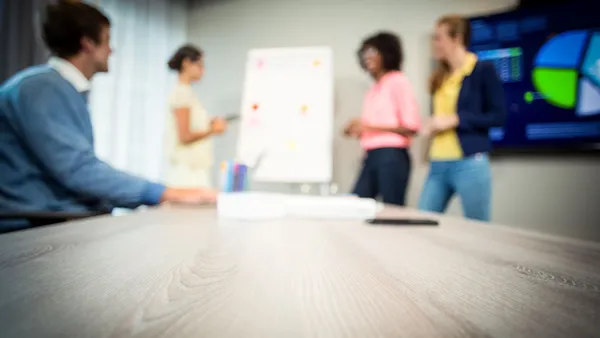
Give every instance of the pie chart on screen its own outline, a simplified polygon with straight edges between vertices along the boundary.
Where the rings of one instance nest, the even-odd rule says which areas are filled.
[[[547,102],[555,106],[566,109],[572,109],[580,116],[588,116],[600,114],[600,31],[577,30],[565,32],[555,36],[544,44],[540,49],[534,60],[534,67],[532,75],[533,84]]]

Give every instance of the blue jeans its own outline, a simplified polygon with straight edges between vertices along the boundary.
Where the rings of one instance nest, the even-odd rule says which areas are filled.
[[[451,198],[455,193],[459,196],[463,208],[464,216],[467,218],[484,221],[489,221],[490,217],[491,201],[491,175],[489,159],[487,154],[480,153],[461,160],[451,161],[433,161],[420,198],[419,205],[419,210],[436,212],[440,213],[445,211]]]
[[[367,151],[361,172],[356,182],[354,189],[354,194],[364,198],[374,198],[381,197],[382,203],[405,206],[405,197],[411,170],[411,159],[407,150],[403,148],[380,148]]]

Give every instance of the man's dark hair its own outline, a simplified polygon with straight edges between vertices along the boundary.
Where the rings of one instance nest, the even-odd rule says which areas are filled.
[[[183,61],[187,59],[193,62],[198,61],[202,56],[202,51],[198,48],[192,45],[187,44],[183,46],[178,49],[168,62],[168,67],[173,70],[180,71],[182,70]]]
[[[401,70],[404,59],[404,55],[400,38],[396,35],[389,32],[380,32],[365,39],[362,43],[358,53],[359,62],[362,68],[366,69],[363,58],[363,53],[369,48],[373,48],[377,50],[381,56],[382,60],[382,66],[385,71]]]
[[[100,43],[102,28],[110,25],[110,19],[94,6],[78,1],[58,0],[46,6],[45,11],[42,16],[42,33],[43,39],[49,50],[55,55],[62,58],[68,58],[77,54],[82,49],[81,42],[82,38],[86,37],[97,43]]]

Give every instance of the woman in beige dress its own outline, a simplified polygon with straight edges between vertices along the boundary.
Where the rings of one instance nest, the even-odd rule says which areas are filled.
[[[213,162],[212,136],[221,134],[228,128],[225,120],[221,118],[210,119],[205,109],[194,93],[191,85],[201,79],[204,72],[204,68],[202,51],[192,45],[185,45],[177,50],[168,63],[169,68],[178,72],[178,82],[172,90],[169,97],[169,114],[167,128],[167,140],[168,164],[167,183],[172,186],[184,188],[198,187],[207,188],[211,186],[211,170]]]

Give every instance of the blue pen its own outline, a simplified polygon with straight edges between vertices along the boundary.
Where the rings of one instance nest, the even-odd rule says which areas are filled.
[[[239,163],[235,163],[233,166],[233,175],[232,186],[232,190],[236,192],[239,191],[239,187],[240,171],[240,165]]]
[[[239,191],[244,191],[245,189],[246,174],[247,170],[247,166],[243,164],[240,164],[238,168],[238,177],[236,183],[236,190]]]
[[[227,161],[226,164],[225,175],[225,179],[224,192],[231,192],[233,189],[234,168],[232,161]]]

